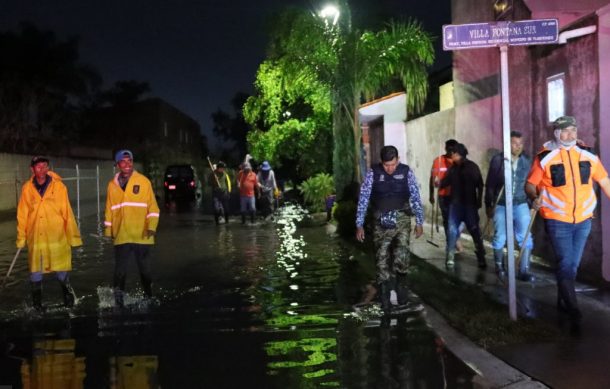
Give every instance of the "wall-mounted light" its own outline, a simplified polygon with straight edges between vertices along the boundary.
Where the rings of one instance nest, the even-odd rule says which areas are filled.
[[[512,19],[510,14],[512,13],[513,7],[513,0],[495,0],[493,4],[494,15],[496,20],[505,20]]]

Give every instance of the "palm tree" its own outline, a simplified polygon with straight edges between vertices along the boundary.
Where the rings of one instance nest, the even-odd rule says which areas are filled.
[[[407,93],[407,110],[418,110],[422,108],[427,94],[427,67],[433,63],[434,55],[431,38],[416,21],[390,22],[385,29],[376,32],[352,30],[348,2],[344,1],[342,6],[343,14],[337,23],[332,23],[315,14],[292,11],[285,12],[278,18],[273,35],[270,53],[273,60],[280,64],[283,71],[283,82],[288,83],[308,77],[314,77],[330,87],[333,117],[333,172],[337,193],[341,197],[350,183],[359,181],[360,174],[359,169],[361,131],[357,112],[361,102],[371,99],[393,80],[398,80]]]

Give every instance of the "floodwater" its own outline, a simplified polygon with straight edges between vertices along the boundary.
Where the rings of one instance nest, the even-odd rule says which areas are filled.
[[[114,307],[110,285],[113,267],[112,244],[100,237],[99,220],[94,216],[83,219],[80,224],[85,246],[75,252],[71,279],[80,300],[71,312],[61,307],[60,287],[51,274],[45,277],[43,299],[48,311],[42,315],[32,311],[25,254],[21,255],[5,289],[0,290],[0,386],[72,388],[372,388],[471,388],[473,372],[447,350],[419,313],[406,314],[385,321],[376,316],[355,313],[351,306],[362,298],[363,289],[375,275],[372,259],[329,234],[325,226],[295,228],[295,222],[302,217],[299,210],[289,206],[274,220],[242,225],[236,216],[228,225],[215,226],[212,218],[197,211],[166,210],[163,214],[152,256],[155,297],[153,301],[143,300],[135,264],[129,268],[127,306],[123,311]],[[14,254],[14,222],[0,223],[0,274],[3,278]]]

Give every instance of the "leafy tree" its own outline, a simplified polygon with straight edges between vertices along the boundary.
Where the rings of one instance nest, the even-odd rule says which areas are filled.
[[[349,8],[345,0],[341,7],[342,15],[336,24],[307,12],[287,11],[279,17],[272,35],[270,57],[277,63],[280,70],[279,83],[283,88],[301,79],[314,79],[329,90],[332,118],[333,140],[333,172],[337,193],[341,196],[350,183],[359,181],[359,167],[361,130],[359,124],[358,109],[362,101],[374,98],[383,87],[393,80],[398,80],[407,93],[407,109],[412,110],[422,109],[427,92],[427,66],[433,62],[433,50],[430,37],[416,21],[391,22],[381,31],[360,31],[352,29]],[[274,109],[278,106],[271,104]]]
[[[0,121],[0,140],[5,150],[13,152],[20,151],[35,152],[43,147],[61,146],[74,138],[81,118],[79,114],[84,107],[92,102],[102,80],[98,73],[90,67],[79,62],[78,38],[71,38],[64,41],[58,39],[53,32],[40,30],[31,24],[22,23],[18,32],[0,32]]]
[[[306,71],[300,72],[288,81],[282,80],[286,73],[282,62],[268,60],[260,65],[255,84],[257,94],[248,99],[243,109],[246,121],[253,126],[253,131],[247,135],[251,149],[251,153],[257,160],[268,160],[283,171],[284,176],[288,175],[300,181],[317,173],[329,171],[331,146],[330,93],[328,86],[319,81],[314,73]]]

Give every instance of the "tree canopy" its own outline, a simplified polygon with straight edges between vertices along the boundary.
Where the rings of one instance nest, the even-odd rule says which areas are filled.
[[[334,24],[311,13],[288,10],[276,18],[270,44],[269,57],[259,68],[256,85],[259,94],[245,105],[246,119],[251,123],[259,123],[259,131],[253,133],[249,140],[254,150],[266,156],[275,156],[284,151],[287,136],[298,146],[303,146],[298,142],[303,139],[311,139],[314,133],[326,127],[320,125],[312,106],[311,113],[294,123],[285,114],[289,106],[299,99],[310,104],[315,101],[318,107],[326,107],[332,121],[333,171],[336,188],[340,196],[349,183],[359,181],[358,163],[360,156],[361,133],[358,112],[360,104],[375,97],[396,79],[407,92],[407,110],[416,111],[423,107],[427,92],[427,68],[432,62],[434,57],[431,39],[417,21],[397,22],[391,21],[380,31],[360,31],[352,29],[349,8],[344,1],[339,22]]]

